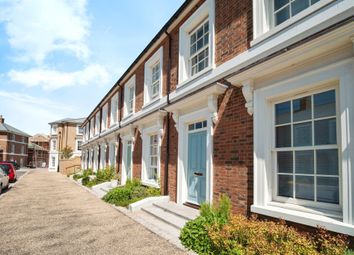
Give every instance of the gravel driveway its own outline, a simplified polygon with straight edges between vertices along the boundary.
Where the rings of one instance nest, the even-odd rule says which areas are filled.
[[[0,227],[1,237],[0,254],[120,254],[185,254],[185,253],[130,219],[58,173],[50,173],[44,170],[34,170],[25,176],[10,190],[0,198]]]

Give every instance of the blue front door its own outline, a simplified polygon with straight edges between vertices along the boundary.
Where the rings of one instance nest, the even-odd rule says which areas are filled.
[[[188,202],[200,204],[206,200],[206,142],[207,130],[195,132],[188,134],[188,165],[187,174],[188,196]]]

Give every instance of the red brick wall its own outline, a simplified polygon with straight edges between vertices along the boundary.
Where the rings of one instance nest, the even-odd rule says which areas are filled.
[[[245,51],[249,48],[249,44],[252,39],[252,0],[215,0],[215,50],[216,48],[215,57],[215,62],[217,66],[228,60]]]
[[[161,191],[164,192],[165,169],[166,160],[167,140],[167,118],[169,118],[169,138],[170,136],[169,145],[169,154],[168,177],[168,193],[172,202],[177,200],[177,168],[178,146],[178,135],[177,131],[175,127],[175,123],[171,116],[165,118],[164,125],[164,135],[161,144],[161,163],[160,167],[161,171]]]
[[[231,87],[224,95],[219,97],[219,108],[218,113],[219,121],[216,123],[214,131],[214,155],[213,159],[214,169],[214,202],[223,193],[227,194],[231,199],[234,213],[248,214],[252,203],[253,187],[253,119],[247,112],[245,105],[245,101],[240,88]]]
[[[140,132],[136,129],[135,134],[135,138],[133,156],[133,178],[141,179],[141,172],[142,154],[142,141]]]

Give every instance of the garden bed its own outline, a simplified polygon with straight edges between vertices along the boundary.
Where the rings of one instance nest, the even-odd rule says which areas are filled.
[[[231,201],[224,195],[220,200],[217,206],[211,206],[204,203],[201,207],[201,215],[193,221],[189,221],[181,231],[180,240],[185,247],[199,254],[214,254],[255,255],[267,254],[282,255],[295,255],[299,254],[308,255],[354,255],[352,251],[348,250],[348,241],[347,236],[331,234],[323,229],[318,229],[315,234],[301,233],[294,228],[286,225],[284,221],[275,222],[273,221],[262,221],[255,218],[249,218],[239,215],[231,215]]]
[[[160,196],[160,189],[146,186],[142,185],[139,180],[128,180],[126,184],[122,186],[114,188],[107,193],[103,198],[103,200],[114,205],[119,206],[125,207],[133,203],[141,200],[148,197]]]

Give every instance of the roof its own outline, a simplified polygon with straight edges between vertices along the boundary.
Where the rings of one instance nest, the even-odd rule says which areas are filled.
[[[41,146],[38,145],[33,143],[29,143],[28,146],[29,149],[33,149],[43,151],[48,151],[46,149]]]
[[[48,123],[51,124],[58,124],[69,123],[73,123],[80,124],[84,122],[85,118],[66,118],[52,122]]]
[[[0,123],[0,131],[5,132],[12,133],[28,137],[32,136],[20,130],[15,128],[8,124],[4,123]]]
[[[86,122],[90,117],[99,107],[103,102],[107,96],[119,86],[122,81],[129,73],[133,68],[145,54],[154,44],[161,36],[167,32],[167,30],[172,24],[183,12],[193,0],[185,0],[185,1],[179,8],[165,24],[154,37],[143,50],[128,68],[107,93],[91,112],[84,120],[83,122]]]
[[[30,137],[29,141],[32,142],[49,142],[50,138],[50,136],[45,134],[35,134],[34,136]]]

